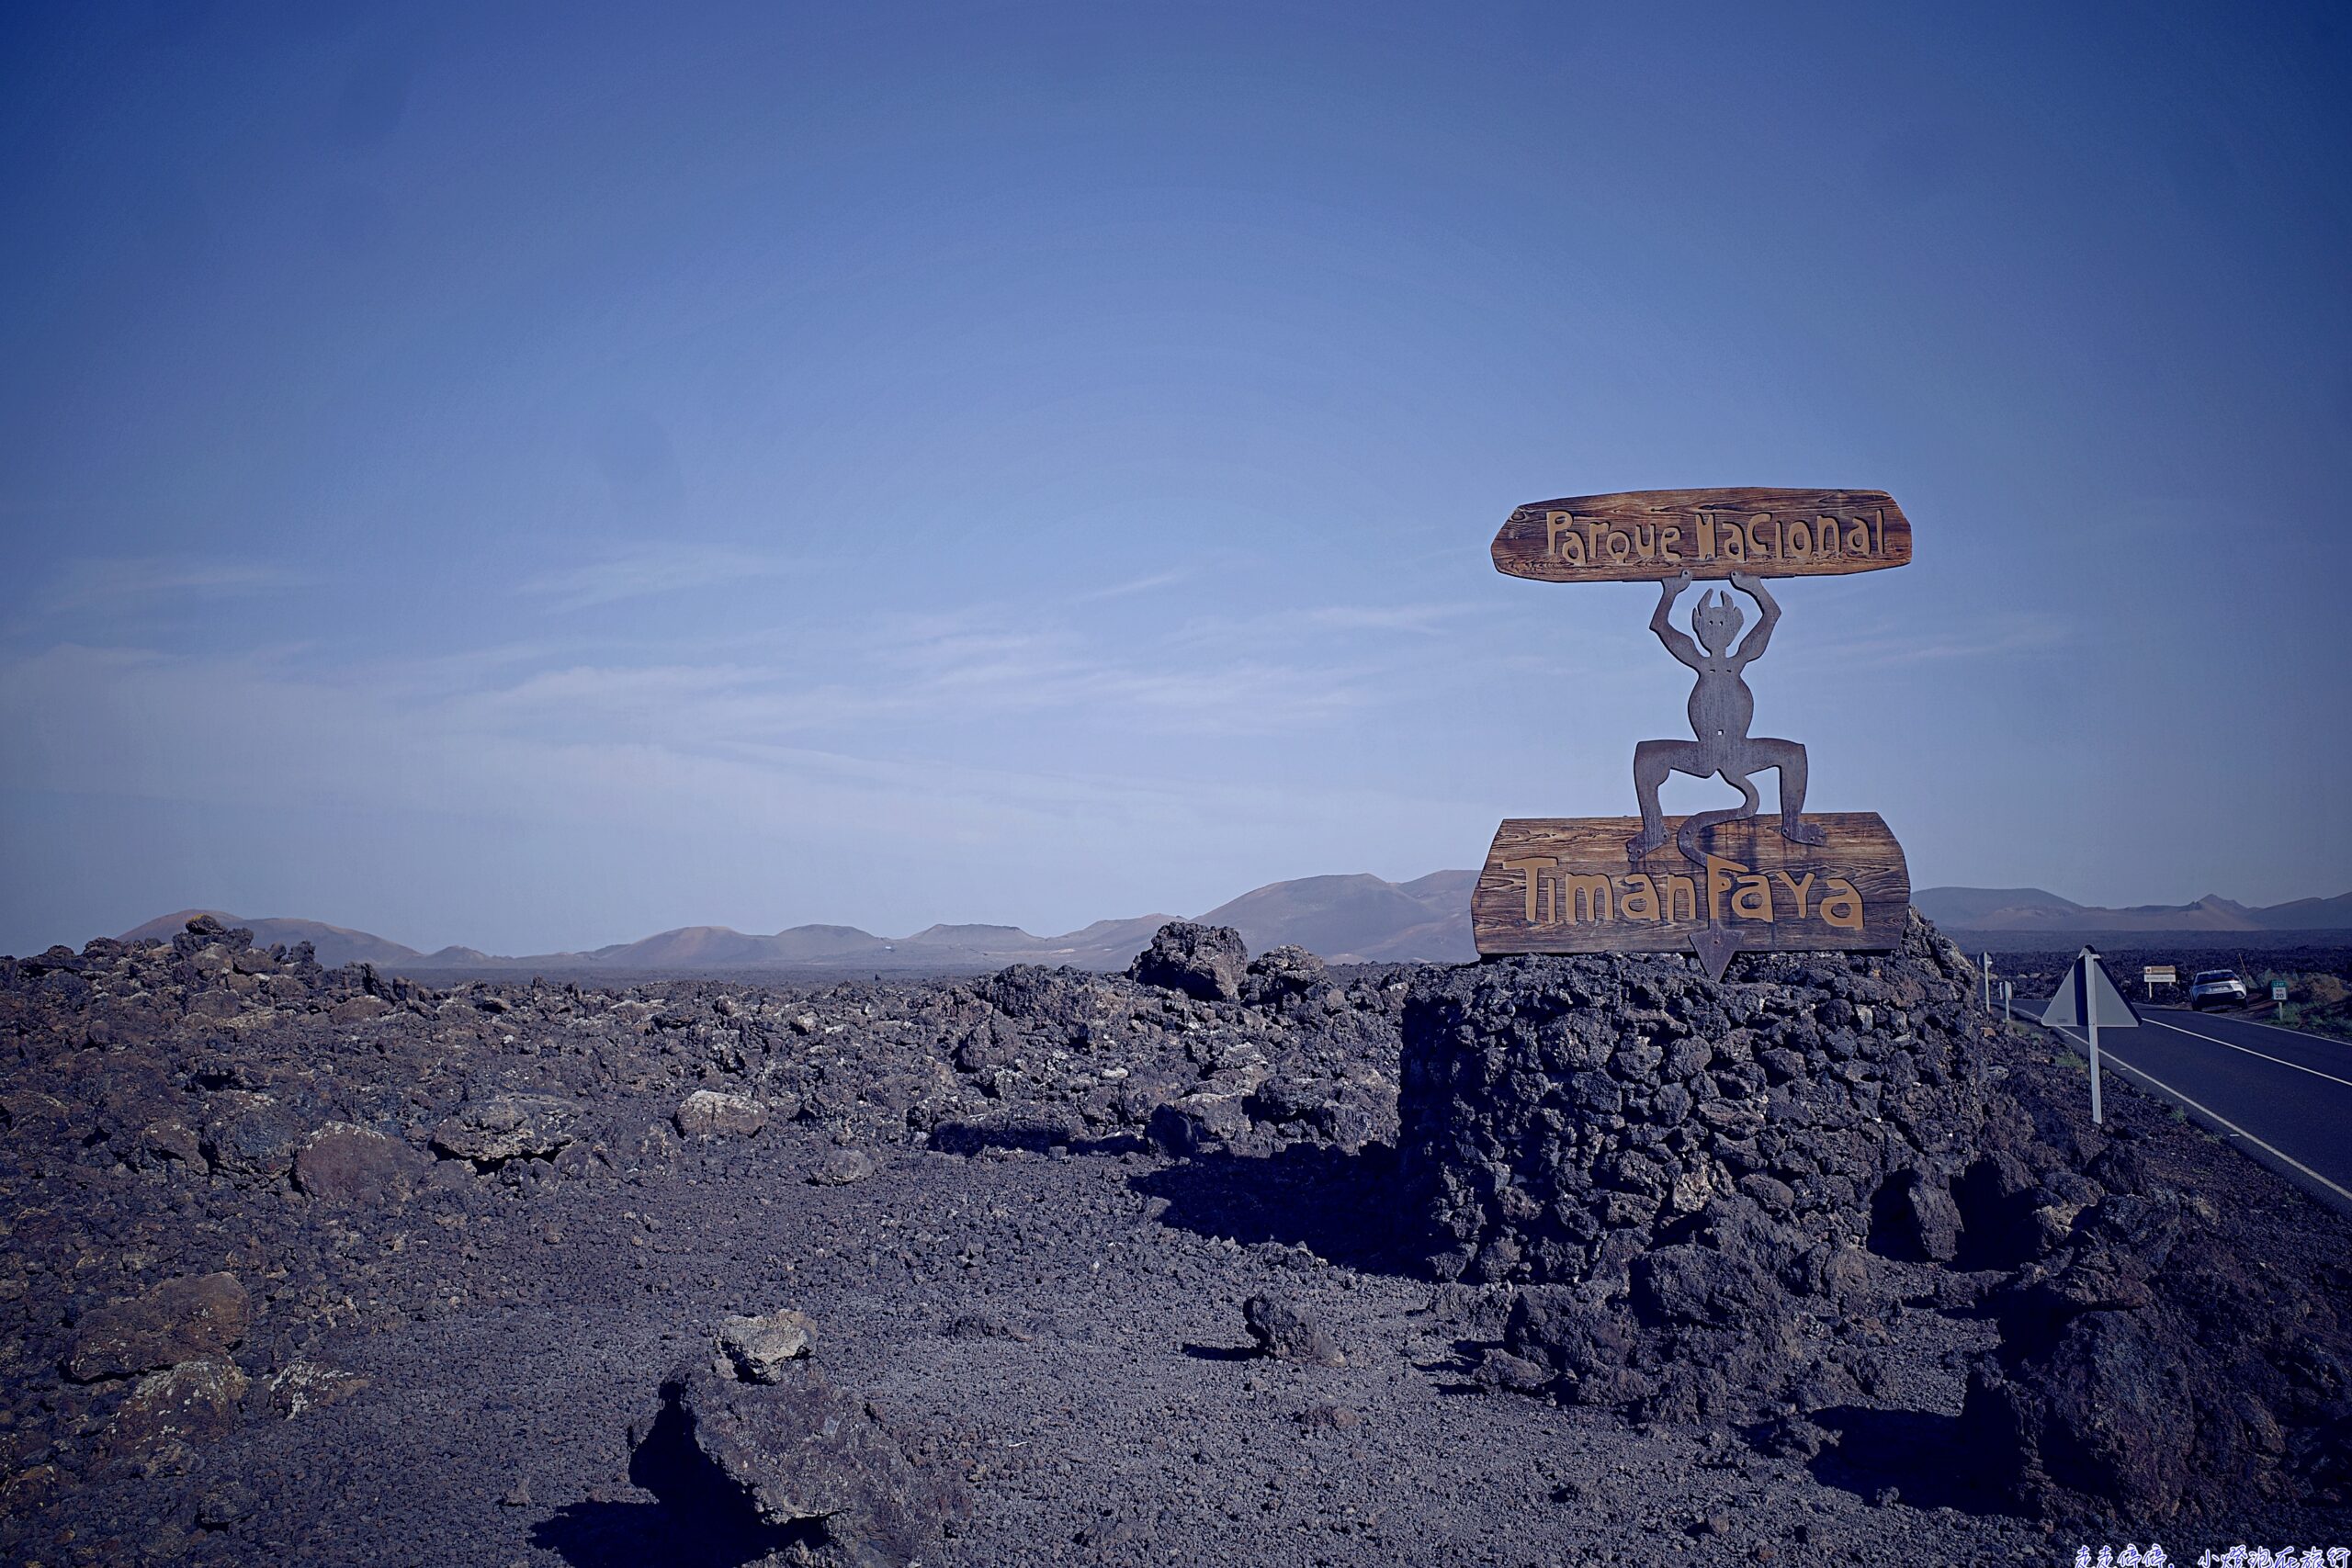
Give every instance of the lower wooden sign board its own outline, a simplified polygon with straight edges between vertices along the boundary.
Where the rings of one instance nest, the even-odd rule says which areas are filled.
[[[1473,897],[1474,940],[1480,954],[1696,952],[1719,978],[1733,951],[1888,951],[1900,944],[1911,891],[1902,849],[1877,813],[1807,813],[1803,822],[1821,830],[1822,843],[1801,843],[1782,835],[1777,815],[1717,823],[1696,835],[1701,860],[1689,860],[1675,847],[1681,818],[1668,818],[1666,842],[1636,860],[1628,852],[1642,826],[1637,818],[1505,820],[1498,830]]]

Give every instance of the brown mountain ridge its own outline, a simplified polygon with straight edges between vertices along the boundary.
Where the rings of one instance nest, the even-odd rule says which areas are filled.
[[[936,924],[907,937],[889,938],[842,924],[806,924],[764,935],[718,926],[686,926],[592,950],[503,956],[455,945],[426,953],[368,932],[307,919],[239,916],[220,910],[186,909],[159,917],[124,933],[125,939],[168,938],[198,913],[252,929],[264,945],[310,941],[322,964],[371,963],[384,970],[434,974],[470,971],[666,973],[759,971],[980,972],[1020,961],[1107,971],[1124,968],[1169,915],[1101,920],[1060,935],[1038,936],[1007,924]],[[1467,912],[1476,870],[1444,870],[1398,884],[1367,874],[1311,876],[1266,884],[1204,913],[1200,920],[1237,928],[1252,953],[1295,943],[1334,962],[1466,962],[1476,957]],[[2176,934],[2352,930],[2352,894],[2255,908],[2212,895],[2187,905],[2110,908],[2082,905],[2039,888],[1991,889],[1942,886],[1916,892],[1914,906],[1941,928],[1957,932],[2059,937],[2136,931]]]
[[[980,972],[1023,962],[1121,970],[1172,915],[1159,914],[1101,920],[1061,935],[1037,936],[1012,925],[938,923],[907,937],[889,938],[845,925],[808,924],[763,935],[719,926],[687,926],[592,950],[505,956],[454,945],[427,953],[370,933],[305,919],[242,916],[217,909],[190,908],[161,916],[123,933],[123,940],[167,939],[200,913],[251,929],[263,945],[309,941],[324,964],[368,962],[386,971],[439,974],[469,970],[641,973],[839,970],[911,973]],[[1476,871],[1443,871],[1397,885],[1369,874],[1317,876],[1262,886],[1198,917],[1238,929],[1253,953],[1293,942],[1336,962],[1466,961],[1474,956],[1467,909]]]

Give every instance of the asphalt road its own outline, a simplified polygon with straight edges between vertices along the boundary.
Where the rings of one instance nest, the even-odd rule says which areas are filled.
[[[2352,1044],[2237,1017],[2135,1004],[2143,1022],[2138,1028],[2100,1027],[2101,1065],[2190,1112],[2196,1119],[2340,1210],[2352,1213]],[[2017,999],[2018,1017],[2038,1019],[2048,1001]],[[2077,1031],[2065,1030],[2078,1050],[2085,1044]]]

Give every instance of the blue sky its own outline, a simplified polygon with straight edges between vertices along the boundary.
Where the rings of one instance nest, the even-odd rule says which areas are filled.
[[[1239,6],[244,8],[15,7],[0,48],[0,951],[34,952],[191,905],[330,919],[415,943],[533,952],[629,939],[670,925],[1001,920],[1055,931],[1102,916],[1195,911],[1279,876],[1476,865],[1499,817],[1627,813],[1633,742],[1679,731],[1687,677],[1643,630],[1653,591],[1501,579],[1487,545],[1512,505],[1561,494],[1721,483],[1885,488],[1914,520],[1917,561],[1900,571],[1787,582],[1774,650],[1751,671],[1759,729],[1810,744],[1815,807],[1883,813],[1919,884],[2040,885],[2086,901],[2277,900],[2352,887],[2342,632],[2352,469],[2352,29],[2328,6]],[[1700,809],[1728,791],[1679,779],[1668,808]]]

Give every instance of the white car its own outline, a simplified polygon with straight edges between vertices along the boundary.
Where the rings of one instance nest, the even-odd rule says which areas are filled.
[[[2196,973],[2188,988],[2188,1000],[2192,1010],[2201,1010],[2208,1003],[2244,1002],[2248,1001],[2248,990],[2243,980],[2231,970],[2209,970]]]

